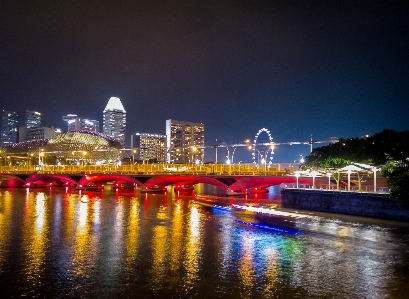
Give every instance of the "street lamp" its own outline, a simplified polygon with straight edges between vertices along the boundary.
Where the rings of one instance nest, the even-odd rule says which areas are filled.
[[[224,142],[222,142],[221,145],[225,146],[227,148],[226,151],[226,164],[230,164],[229,155],[229,149],[228,145]]]
[[[234,154],[237,148],[236,146],[232,146],[234,147],[232,154],[232,156],[231,163],[234,164]]]
[[[374,191],[376,194],[376,187],[377,189],[376,182],[376,172],[380,170],[379,169],[375,167],[372,167],[372,170],[374,174]]]
[[[191,164],[192,164],[196,163],[194,162],[195,152],[197,151],[197,147],[195,146],[193,146],[192,149]]]
[[[41,152],[39,155],[39,165],[43,165],[43,162],[44,152]]]
[[[85,151],[82,152],[83,156],[83,166],[85,166],[85,157],[87,154],[87,152]]]
[[[319,172],[313,171],[312,170],[313,184],[312,188],[315,189],[315,178],[318,173]]]
[[[231,164],[234,164],[234,154],[236,150],[238,147],[239,146],[245,145],[247,147],[251,150],[252,148],[250,144],[249,146],[250,141],[251,140],[247,139],[245,141],[238,143],[240,144],[235,144],[231,147],[233,147],[233,150],[231,158]]]
[[[298,172],[295,173],[296,179],[296,186],[297,190],[299,187],[298,180],[300,176],[300,173]]]
[[[330,188],[330,179],[332,174],[329,172],[326,174],[328,178],[328,191]]]
[[[132,165],[134,165],[134,155],[136,154],[137,150],[135,149],[133,149],[132,154]]]

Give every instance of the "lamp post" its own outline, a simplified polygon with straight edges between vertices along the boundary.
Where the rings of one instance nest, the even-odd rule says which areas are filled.
[[[226,151],[226,164],[230,164],[229,155],[229,149],[228,145],[224,142],[222,142],[221,145],[226,147],[227,148]]]
[[[313,184],[312,188],[315,189],[315,178],[317,174],[317,172],[316,171],[312,171],[313,183]]]
[[[136,149],[133,149],[132,154],[132,168],[131,168],[133,171],[134,163],[135,163],[134,160],[134,156],[137,151]]]
[[[42,165],[44,164],[44,152],[41,152],[39,156],[39,164]]]
[[[38,164],[41,165],[42,163],[41,158],[44,154],[43,150],[44,152],[44,149],[41,149],[41,153],[40,151],[38,159]]]
[[[245,144],[245,146],[249,148],[250,150],[251,148],[251,146],[249,146],[250,140],[248,139],[246,140],[236,145],[236,144],[232,146],[234,148],[232,154],[231,164],[234,164],[234,154],[237,148],[242,145]]]
[[[374,191],[376,194],[376,187],[377,189],[376,182],[376,172],[379,170],[375,167],[372,168],[374,175]]]
[[[195,146],[192,147],[191,163],[192,164],[196,163],[195,162],[194,160],[195,154],[196,150],[197,152],[197,147]]]
[[[328,191],[330,188],[330,179],[332,174],[328,172],[326,175],[327,175],[328,179]]]
[[[29,159],[29,166],[31,166],[31,164],[32,160],[31,162],[33,155],[33,153],[31,153]]]
[[[298,172],[295,173],[296,179],[296,187],[298,190],[299,187],[298,181],[299,182],[298,180],[300,176],[300,173]]]
[[[236,146],[232,146],[234,147],[232,154],[232,156],[231,163],[234,164],[234,154],[237,148]]]
[[[83,167],[85,167],[85,157],[87,154],[87,152],[85,151],[82,152],[83,158]]]
[[[257,162],[259,170],[260,170],[260,165],[259,165],[261,161],[260,160],[261,156],[262,156],[259,150],[258,149],[254,149],[258,152],[258,158]]]

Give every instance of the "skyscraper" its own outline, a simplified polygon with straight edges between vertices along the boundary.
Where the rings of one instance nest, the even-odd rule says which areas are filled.
[[[67,132],[71,132],[83,130],[98,132],[99,132],[99,121],[95,120],[83,119],[74,114],[69,114],[65,116],[63,116],[63,120],[68,122],[68,128]]]
[[[26,110],[26,118],[25,127],[28,128],[32,128],[39,127],[41,124],[41,113],[36,111],[32,111]]]
[[[131,146],[133,150],[136,150],[136,153],[132,152],[132,154],[136,161],[141,161],[149,163],[152,162],[166,162],[166,135],[146,133],[137,133],[131,136]]]
[[[195,123],[168,119],[166,122],[167,150],[168,149],[167,159],[168,163],[187,163],[191,164],[196,163],[203,163],[204,157],[204,125],[201,123]]]
[[[75,114],[69,114],[65,116],[63,116],[63,120],[66,121],[67,121],[68,127],[68,128],[67,132],[71,132],[81,130],[81,119]]]
[[[18,142],[18,116],[16,112],[7,111],[3,110],[1,116],[1,129],[0,144],[1,146],[5,146],[13,144]]]
[[[109,100],[107,105],[103,112],[103,133],[106,135],[111,136],[118,140],[122,145],[122,147],[125,147],[125,140],[126,118],[126,112],[119,98],[115,97],[111,97]]]

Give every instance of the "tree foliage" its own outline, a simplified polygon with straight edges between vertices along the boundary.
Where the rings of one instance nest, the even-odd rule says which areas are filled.
[[[339,142],[316,148],[305,158],[305,162],[302,166],[301,169],[322,168],[326,170],[340,168],[347,165],[352,161],[356,162],[383,166],[383,173],[387,180],[391,195],[396,198],[404,205],[409,206],[409,131],[397,132],[393,130],[386,130],[369,137],[359,138],[339,139]]]

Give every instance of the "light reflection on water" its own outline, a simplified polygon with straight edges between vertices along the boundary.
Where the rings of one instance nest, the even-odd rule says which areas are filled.
[[[299,229],[300,235],[278,233],[246,225],[235,221],[237,215],[229,211],[206,208],[192,202],[192,193],[174,193],[170,188],[166,194],[142,194],[133,190],[121,190],[110,192],[83,192],[54,189],[16,189],[0,190],[0,294],[2,298],[14,296],[105,298],[119,297],[162,298],[403,298],[409,290],[407,282],[409,275],[405,269],[409,266],[409,225],[361,218],[318,215],[288,223],[292,229]],[[279,189],[274,187],[269,194],[257,194],[239,198],[226,197],[224,202],[272,205],[279,203]],[[204,194],[222,194],[220,189],[200,185],[194,192]],[[245,214],[247,221],[253,217]]]

